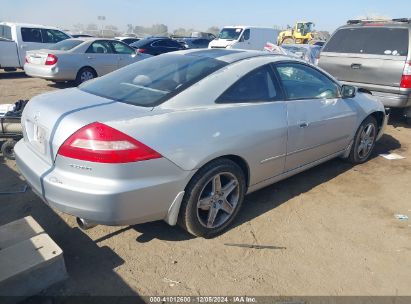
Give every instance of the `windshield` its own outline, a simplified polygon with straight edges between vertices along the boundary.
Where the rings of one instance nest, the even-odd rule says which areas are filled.
[[[223,28],[219,34],[218,38],[220,39],[233,40],[237,40],[241,34],[243,30],[242,28]]]
[[[55,44],[48,48],[51,50],[60,50],[65,51],[70,50],[76,47],[84,42],[83,40],[78,40],[71,39],[67,40],[64,40]]]
[[[306,34],[313,31],[314,25],[313,23],[298,23],[297,26],[297,30],[305,35]]]
[[[152,57],[138,62],[104,76],[83,84],[79,88],[86,92],[103,97],[121,102],[132,104],[137,106],[152,107],[158,105],[202,79],[208,75],[226,65],[227,63],[215,59],[188,55],[167,54],[156,57]]]

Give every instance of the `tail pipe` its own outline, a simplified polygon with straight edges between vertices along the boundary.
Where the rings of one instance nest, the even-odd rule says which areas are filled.
[[[87,230],[92,228],[96,226],[97,226],[97,224],[89,221],[85,219],[78,217],[77,216],[76,221],[79,227],[83,230]]]

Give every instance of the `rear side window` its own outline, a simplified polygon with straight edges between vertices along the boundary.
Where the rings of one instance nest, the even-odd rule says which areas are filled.
[[[41,29],[35,28],[21,28],[21,30],[22,40],[25,42],[33,42],[42,43],[42,36]]]
[[[87,50],[86,53],[90,53],[105,54],[112,53],[111,47],[110,46],[108,42],[104,41],[95,41],[97,42],[93,42]]]
[[[281,98],[278,83],[274,81],[269,66],[264,66],[254,70],[243,77],[239,80],[220,96],[216,103],[233,103],[256,102],[260,102],[278,100]]]
[[[111,43],[114,49],[115,53],[120,54],[135,54],[135,50],[123,43],[115,41],[112,41]]]
[[[45,29],[47,30],[43,30],[43,42],[46,43],[56,43],[64,40],[70,38],[68,35],[60,31],[52,29]]]
[[[409,36],[408,29],[404,28],[366,27],[362,27],[360,28],[351,28],[341,29],[336,32],[325,46],[323,50],[325,52],[351,53],[364,54],[382,55],[401,56],[407,56],[408,54]]]
[[[0,38],[9,39],[7,40],[12,40],[11,28],[9,26],[5,25],[0,25]]]

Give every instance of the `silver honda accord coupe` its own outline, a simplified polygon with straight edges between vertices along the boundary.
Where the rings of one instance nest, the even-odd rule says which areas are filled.
[[[381,137],[388,118],[383,105],[365,90],[340,85],[336,80],[324,71],[300,60],[264,52],[210,49],[181,51],[150,58],[128,66],[102,77],[86,82],[79,87],[43,94],[32,99],[25,108],[22,119],[24,137],[15,147],[17,165],[31,187],[49,206],[76,217],[80,225],[86,229],[96,224],[115,225],[126,225],[158,220],[164,220],[171,225],[179,224],[194,236],[212,237],[220,233],[231,224],[240,210],[245,195],[333,158],[340,157],[355,163],[363,163],[369,158],[376,141]]]

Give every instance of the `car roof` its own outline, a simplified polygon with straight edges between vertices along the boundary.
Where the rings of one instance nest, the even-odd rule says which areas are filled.
[[[48,26],[36,24],[23,23],[7,22],[0,22],[0,25],[14,26],[25,27],[37,28],[46,29],[54,29],[61,30],[56,27],[52,26]]]
[[[350,20],[344,25],[339,28],[358,28],[379,27],[383,27],[381,28],[388,27],[411,28],[411,21],[406,22],[404,21],[395,21],[395,19],[393,20]]]
[[[119,40],[111,38],[107,38],[91,37],[77,37],[73,38],[70,38],[66,40],[79,40],[85,42],[102,41],[112,41],[119,42]]]
[[[177,51],[173,53],[175,53],[190,56],[195,56],[215,59],[229,63],[229,64],[238,61],[246,59],[264,56],[275,56],[279,59],[285,57],[264,51],[257,51],[226,49],[190,49],[188,50]]]
[[[141,41],[141,38],[135,37],[122,36],[118,36],[113,38],[118,40],[122,39],[140,39]]]

